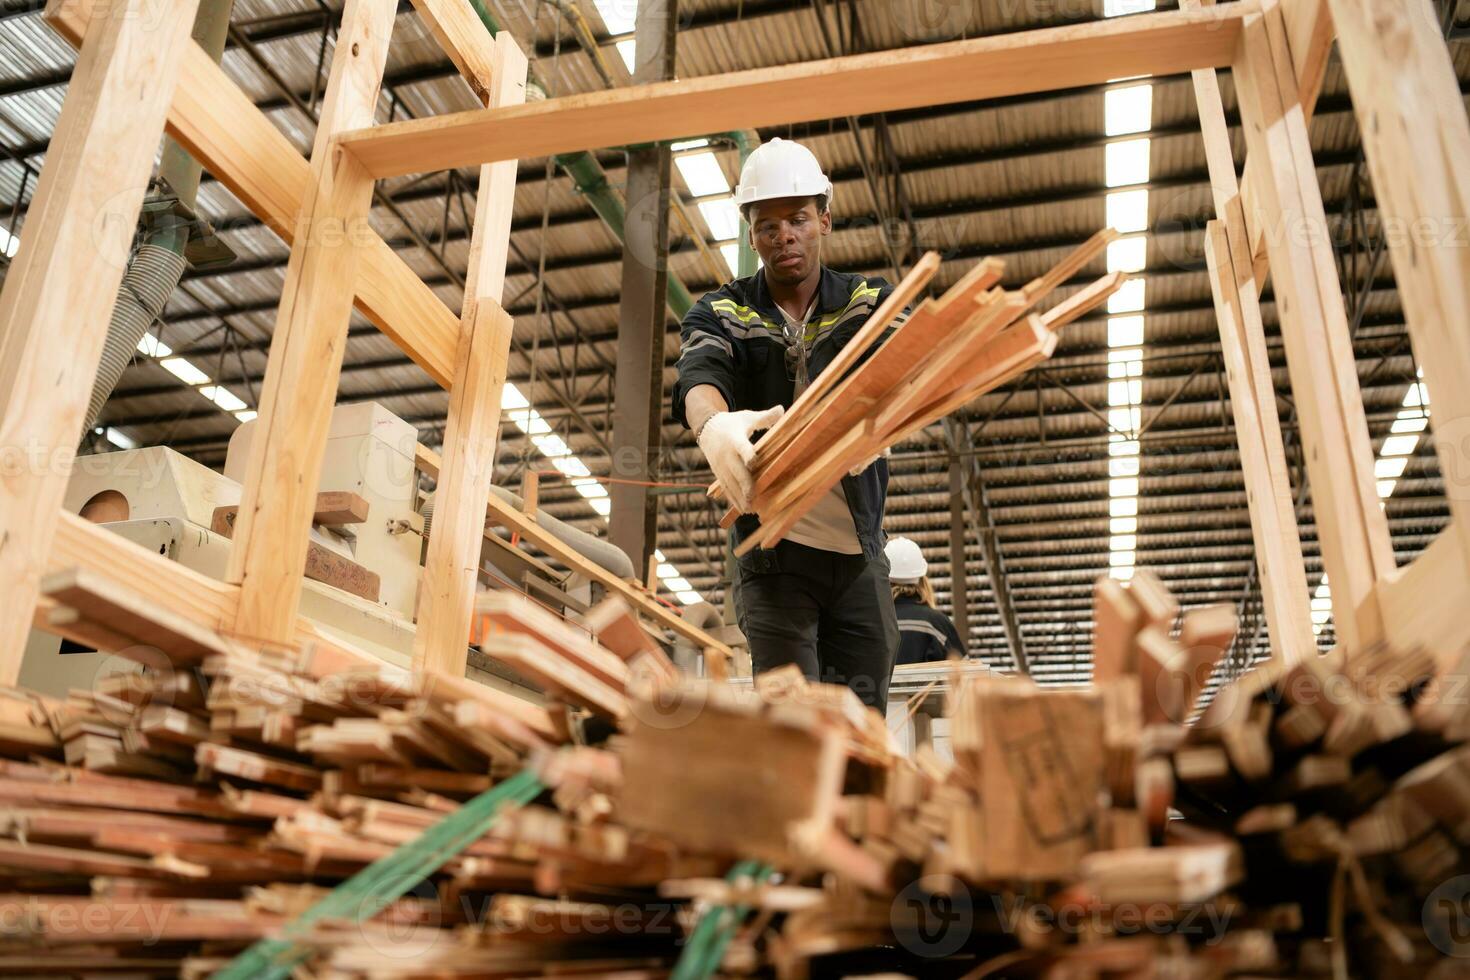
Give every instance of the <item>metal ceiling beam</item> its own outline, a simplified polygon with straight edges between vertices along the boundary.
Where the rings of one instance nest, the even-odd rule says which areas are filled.
[[[609,486],[610,508],[609,540],[631,558],[640,577],[644,577],[657,547],[659,498],[649,492],[650,484],[659,480],[658,460],[662,442],[663,381],[668,313],[665,302],[670,274],[668,263],[672,159],[668,144],[656,144],[630,151],[626,190],[627,206],[621,261],[621,281],[612,432],[613,474],[624,481]],[[639,4],[637,8],[635,82],[644,85],[674,78],[678,0]]]
[[[957,631],[962,638],[969,637],[969,599],[970,591],[966,566],[966,530],[968,523],[966,513],[966,496],[964,492],[964,466],[956,456],[949,464],[950,504],[950,525],[948,529],[951,579],[956,568],[964,588],[951,589],[951,617]]]
[[[1029,666],[1023,637],[1012,601],[1010,583],[991,519],[983,473],[977,456],[956,456],[957,463],[966,470],[961,481],[965,509],[973,533],[981,543],[988,575],[998,611],[1005,627],[1011,654],[1018,672],[1023,675],[1029,674]],[[957,454],[971,446],[967,425],[951,417],[943,419],[944,437],[950,448]]]

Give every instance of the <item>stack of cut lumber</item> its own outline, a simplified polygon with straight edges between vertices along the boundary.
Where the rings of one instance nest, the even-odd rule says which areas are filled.
[[[1105,252],[1118,233],[1109,228],[1092,237],[1048,273],[1011,292],[999,287],[1006,265],[994,257],[982,260],[940,297],[922,300],[897,327],[893,322],[918,297],[940,266],[938,253],[926,253],[877,310],[770,430],[756,442],[752,510],[761,516],[761,528],[741,543],[736,553],[775,545],[850,470],[1047,359],[1055,349],[1060,329],[1102,303],[1126,283],[1127,275],[1114,272],[1082,289],[1043,315],[1031,312],[1049,294]],[[724,489],[715,482],[709,495],[724,500]],[[737,515],[732,507],[721,524],[728,526]]]
[[[1470,655],[1442,671],[1426,653],[1336,654],[1286,670],[1267,665],[1228,685],[1194,725],[1195,701],[1231,646],[1236,622],[1228,606],[1183,610],[1157,578],[1140,569],[1131,582],[1098,581],[1095,637],[1098,679],[1086,688],[1049,690],[1022,678],[958,674],[948,696],[952,759],[926,747],[876,763],[850,755],[844,778],[831,773],[833,696],[790,676],[757,687],[761,704],[685,684],[667,710],[690,720],[678,730],[635,722],[626,742],[618,819],[692,847],[716,849],[725,839],[789,872],[787,880],[729,895],[775,924],[736,942],[726,967],[767,961],[793,977],[825,969],[893,970],[916,976],[982,974],[977,962],[1023,976],[1333,976],[1341,955],[1358,975],[1420,977],[1454,951],[1454,895],[1421,922],[1425,901],[1470,870],[1470,708],[1452,692],[1470,669]],[[724,895],[728,885],[685,882],[665,887],[672,894]],[[696,771],[688,786],[659,791],[673,773]],[[763,805],[760,786],[800,787]],[[738,742],[746,751],[718,756],[721,742]]]
[[[455,977],[603,974],[667,977],[700,916],[713,905],[739,906],[722,970],[796,977],[886,972],[926,978],[987,970],[1041,977],[1426,975],[1456,944],[1454,923],[1470,828],[1470,713],[1459,690],[1470,659],[1379,649],[1254,670],[1223,689],[1192,726],[1193,702],[1230,645],[1235,621],[1223,607],[1183,610],[1158,580],[1140,569],[1129,584],[1104,580],[1096,587],[1096,683],[1075,689],[1045,689],[1024,678],[957,673],[946,694],[953,752],[898,753],[883,718],[844,688],[808,682],[792,669],[770,673],[750,687],[672,677],[620,607],[596,609],[589,634],[515,595],[490,595],[479,605],[487,651],[540,680],[552,698],[540,706],[443,674],[417,678],[332,642],[269,651],[174,620],[143,597],[96,575],[65,574],[45,583],[50,617],[149,667],[106,677],[60,702],[9,691],[0,700],[0,975],[208,976],[258,939],[273,937],[338,884],[411,841],[475,796],[530,765],[547,788],[367,922],[323,919],[302,936],[312,976]],[[604,747],[572,744],[590,716],[617,732]],[[752,859],[777,870],[777,877],[726,876]]]

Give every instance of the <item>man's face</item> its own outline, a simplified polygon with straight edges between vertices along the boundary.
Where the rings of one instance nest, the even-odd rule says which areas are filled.
[[[830,211],[819,212],[816,197],[795,197],[762,201],[751,206],[750,231],[752,245],[764,264],[767,274],[773,282],[785,285],[795,285],[804,281],[816,271],[820,264],[821,239],[832,231]]]

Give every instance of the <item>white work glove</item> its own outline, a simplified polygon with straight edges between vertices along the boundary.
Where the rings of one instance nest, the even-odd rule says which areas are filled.
[[[882,452],[874,456],[858,466],[855,467],[849,471],[848,475],[855,478],[862,474],[866,469],[875,463],[880,459],[890,457],[891,453],[889,448],[884,448]]]
[[[756,453],[750,434],[772,427],[784,412],[784,407],[776,406],[764,411],[737,411],[716,413],[705,422],[698,436],[698,443],[715,476],[723,488],[730,503],[743,513],[749,511],[754,480],[750,468]]]

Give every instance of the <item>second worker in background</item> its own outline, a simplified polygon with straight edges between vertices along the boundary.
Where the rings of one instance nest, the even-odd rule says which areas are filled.
[[[890,577],[900,636],[896,664],[910,664],[942,661],[951,656],[965,657],[965,646],[952,620],[937,608],[933,587],[927,575],[928,564],[916,542],[905,537],[896,537],[889,540],[885,550],[890,563]],[[962,568],[954,579],[955,588],[965,588]]]
[[[813,154],[801,144],[777,138],[755,149],[743,167],[735,198],[750,226],[751,243],[764,265],[753,276],[735,279],[702,298],[683,319],[679,375],[672,398],[674,416],[692,430],[713,472],[741,513],[731,532],[736,545],[760,525],[751,509],[753,436],[771,426],[872,315],[893,288],[885,280],[837,272],[822,264],[822,240],[832,232],[832,186]],[[748,640],[756,674],[795,662],[809,679],[848,685],[865,703],[883,710],[898,640],[882,527],[888,472],[887,460],[882,458],[847,476],[772,549],[757,549],[739,559],[733,582],[738,623]]]

